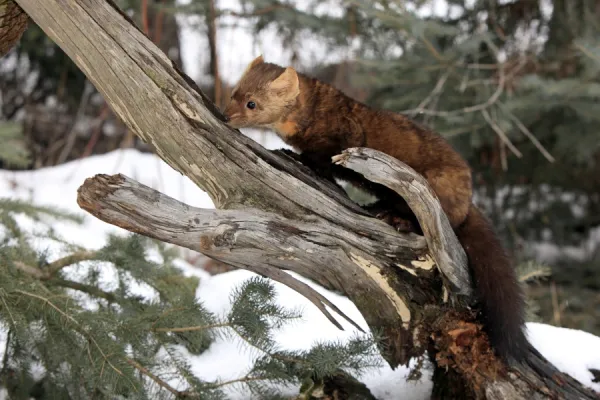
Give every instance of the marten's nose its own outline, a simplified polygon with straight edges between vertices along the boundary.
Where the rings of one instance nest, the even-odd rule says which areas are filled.
[[[226,115],[224,115],[224,118],[225,122],[229,122],[230,121],[230,117]]]

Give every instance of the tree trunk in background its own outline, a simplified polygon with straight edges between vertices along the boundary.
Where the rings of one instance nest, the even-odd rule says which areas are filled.
[[[214,93],[213,102],[219,107],[223,106],[221,93],[222,89],[221,84],[221,80],[219,70],[219,63],[217,41],[217,12],[215,2],[217,0],[208,0],[209,4],[209,12],[207,16],[208,34],[208,38],[210,59],[209,74],[213,77]]]
[[[148,22],[150,30],[150,39],[180,68],[182,68],[181,47],[179,30],[179,26],[176,20],[174,13],[161,9],[164,8],[173,8],[176,4],[176,0],[149,0],[148,18]]]

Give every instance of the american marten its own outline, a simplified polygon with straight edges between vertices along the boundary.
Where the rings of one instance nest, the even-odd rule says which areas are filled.
[[[332,86],[298,72],[292,67],[285,68],[265,61],[261,55],[250,63],[232,92],[231,99],[224,112],[228,124],[234,128],[259,127],[272,129],[287,143],[303,154],[308,154],[307,160],[331,164],[331,157],[350,147],[366,147],[381,151],[407,164],[427,179],[428,183],[435,192],[448,219],[467,255],[485,329],[497,354],[505,360],[521,360],[526,352],[527,340],[523,330],[525,301],[522,289],[510,260],[491,224],[472,202],[472,180],[470,166],[442,137],[400,114],[388,111],[374,109],[351,98]],[[404,214],[411,212],[401,197],[392,192],[373,189],[373,193],[382,201],[393,201]]]

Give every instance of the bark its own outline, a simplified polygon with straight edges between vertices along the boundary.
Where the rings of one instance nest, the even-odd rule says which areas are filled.
[[[0,57],[4,56],[20,39],[23,33],[26,29],[28,25],[28,16],[15,2],[3,0],[5,1],[0,1]]]
[[[497,399],[528,398],[594,398],[594,394],[569,377],[561,374],[531,347],[527,364],[504,366],[493,355],[474,313],[467,307],[474,301],[464,254],[436,198],[424,179],[403,163],[370,149],[348,149],[334,161],[394,190],[404,197],[419,219],[426,237],[401,235],[354,204],[335,185],[318,179],[300,164],[279,153],[271,152],[224,124],[221,113],[193,83],[173,66],[169,59],[120,13],[116,7],[104,0],[16,0],[19,5],[74,60],[131,130],[155,148],[159,156],[206,191],[216,205],[216,209],[193,208],[121,175],[100,175],[86,180],[77,193],[80,207],[104,221],[131,231],[196,250],[212,258],[262,274],[290,286],[311,300],[333,323],[340,324],[327,308],[343,317],[332,303],[285,271],[292,271],[342,292],[356,304],[371,330],[384,334],[380,352],[393,368],[427,352],[438,368],[435,394],[441,397],[445,388],[459,389],[462,397]]]

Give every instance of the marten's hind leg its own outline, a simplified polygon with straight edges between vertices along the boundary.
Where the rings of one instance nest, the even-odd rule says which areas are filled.
[[[446,214],[453,229],[455,229],[463,223],[466,218],[469,211],[472,200],[472,180],[470,170],[462,168],[455,168],[451,169],[447,168],[445,169],[437,169],[426,171],[424,175],[430,186],[436,194],[444,211]]]

